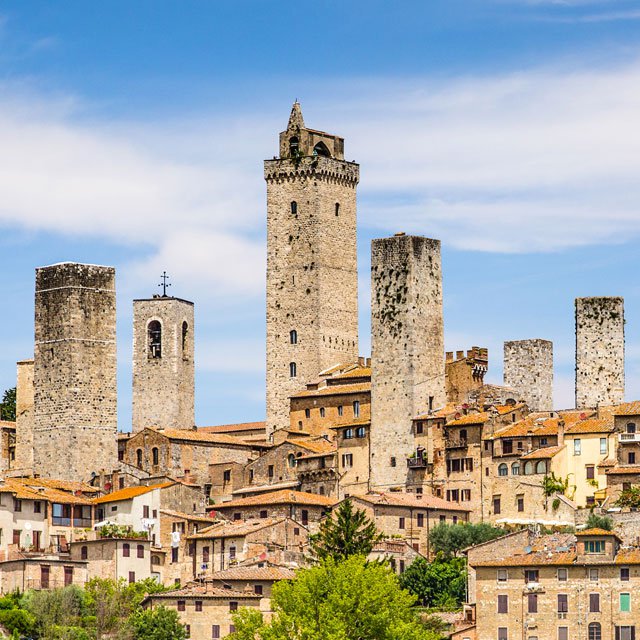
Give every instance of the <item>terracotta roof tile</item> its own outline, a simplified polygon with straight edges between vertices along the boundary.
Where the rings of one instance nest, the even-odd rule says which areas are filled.
[[[6,478],[0,485],[0,493],[9,493],[13,494],[15,498],[25,500],[43,500],[56,503],[65,504],[90,505],[93,504],[93,498],[82,495],[78,495],[78,491],[67,491],[50,485],[65,484],[64,481],[52,481],[47,479],[35,478]],[[88,486],[81,483],[68,483],[75,487],[79,486],[84,487]],[[93,492],[93,487],[88,488]]]
[[[614,532],[599,528],[592,528],[588,529],[577,531],[575,535],[579,537],[586,536],[613,536],[620,539],[618,535]]]
[[[388,492],[384,493],[372,493],[364,495],[352,496],[353,501],[359,500],[377,505],[384,505],[404,507],[467,512],[471,510],[459,506],[455,503],[449,502],[435,496],[424,494],[419,498],[417,494],[413,494],[398,492]]]
[[[447,422],[447,426],[459,426],[481,424],[485,423],[489,418],[489,412],[476,412],[474,413],[470,413],[466,415],[462,415],[458,418],[455,418],[454,420]]]
[[[341,395],[365,393],[370,393],[371,389],[371,382],[365,382],[363,383],[353,383],[342,385],[332,385],[320,388],[321,389],[308,389],[289,396],[292,398],[299,398],[321,396]]]
[[[243,537],[254,532],[285,522],[288,518],[283,517],[281,518],[273,518],[255,519],[244,521],[238,521],[215,524],[187,537],[190,539],[205,539],[239,537]]]
[[[207,580],[234,581],[232,580],[253,581],[270,581],[289,580],[295,578],[295,571],[287,567],[275,566],[269,566],[259,567],[254,565],[252,566],[239,566],[216,572],[207,577]]]
[[[631,475],[640,474],[640,466],[632,466],[628,467],[614,467],[606,470],[605,473],[609,475]]]
[[[241,432],[257,430],[266,430],[266,424],[263,420],[262,422],[253,422],[210,426],[198,427],[198,432],[213,433],[224,433]]]
[[[286,504],[317,505],[318,506],[332,506],[336,501],[331,498],[317,494],[285,489],[277,491],[234,500],[217,504],[213,508],[218,510],[251,506]]]
[[[309,440],[304,439],[300,440],[289,437],[287,441],[291,443],[314,453],[330,453],[336,450],[336,443],[328,441],[324,438]]]
[[[613,409],[613,415],[620,416],[627,416],[640,415],[640,401],[635,401],[627,403],[621,404]]]
[[[521,456],[522,461],[523,460],[548,459],[553,457],[565,448],[564,444],[558,446],[544,447],[531,452],[525,455]]]
[[[243,439],[223,433],[218,433],[200,432],[199,430],[183,429],[151,429],[172,440],[205,444],[222,445],[228,445],[241,447],[262,446],[257,443],[249,443]]]
[[[536,418],[529,416],[528,417],[499,430],[494,433],[493,439],[505,438],[524,437],[531,436],[540,437],[552,435],[556,435],[558,430],[558,418]]]
[[[354,378],[365,377],[371,378],[372,371],[370,367],[366,367],[358,366],[359,367],[339,373],[332,376],[331,380],[338,380]]]
[[[614,425],[612,420],[604,419],[590,418],[588,419],[579,421],[574,423],[565,429],[565,434],[570,435],[578,434],[601,433],[611,433],[614,429]]]
[[[209,598],[231,600],[246,599],[259,600],[262,596],[256,594],[252,591],[241,591],[230,589],[215,587],[210,584],[204,583],[190,583],[181,588],[171,591],[161,592],[150,595],[145,598],[145,601],[160,599],[191,598],[205,599]]]
[[[138,496],[143,495],[157,489],[162,489],[177,484],[174,482],[169,482],[148,486],[144,485],[129,487],[110,493],[95,499],[94,501],[96,504],[100,504],[123,501],[132,499]]]

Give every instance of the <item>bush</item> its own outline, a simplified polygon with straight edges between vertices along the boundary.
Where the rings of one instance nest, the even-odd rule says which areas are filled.
[[[17,609],[4,609],[0,610],[0,624],[8,631],[13,634],[28,635],[34,630],[36,621],[34,616],[27,611],[15,608]]]

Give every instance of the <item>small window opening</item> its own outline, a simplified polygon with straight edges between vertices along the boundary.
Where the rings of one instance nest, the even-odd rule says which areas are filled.
[[[294,157],[298,156],[299,150],[299,142],[298,138],[294,136],[294,137],[290,138],[289,142],[289,146],[290,156]]]
[[[161,349],[162,337],[162,330],[160,322],[156,320],[149,322],[148,329],[149,352],[150,358],[157,359],[162,357]]]
[[[187,345],[188,331],[188,323],[185,321],[183,321],[182,326],[182,349],[183,355],[185,354]]]
[[[291,362],[289,365],[289,373],[291,378],[295,378],[297,375],[297,366],[295,362]]]
[[[335,203],[335,216],[339,216],[340,210],[340,203]]]
[[[291,213],[292,215],[296,215],[297,213],[297,203],[296,201],[292,201],[290,205],[291,209]]]
[[[295,330],[291,330],[290,333],[290,344],[297,344],[297,331]]]

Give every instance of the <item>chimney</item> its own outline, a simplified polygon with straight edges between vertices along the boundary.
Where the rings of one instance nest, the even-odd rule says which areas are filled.
[[[446,362],[452,362],[453,360],[453,353],[452,351],[448,351],[447,353],[446,351]]]
[[[460,350],[456,351],[456,360],[459,360],[464,358],[465,357],[465,353],[464,350]]]
[[[558,446],[560,446],[564,445],[565,427],[565,423],[564,419],[560,418],[559,417],[558,424],[558,434],[557,436]]]

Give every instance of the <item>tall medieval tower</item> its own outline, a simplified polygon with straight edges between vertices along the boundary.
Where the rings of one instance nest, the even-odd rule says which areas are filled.
[[[296,102],[293,106],[286,131],[280,133],[280,157],[265,161],[264,169],[267,193],[267,432],[289,426],[289,397],[324,370],[338,363],[356,361],[358,354],[358,341],[356,223],[356,189],[359,179],[359,165],[344,160],[344,138],[305,128],[300,105]]]
[[[508,341],[504,343],[504,360],[503,375],[504,385],[516,389],[520,394],[518,399],[526,402],[531,412],[553,411],[553,343],[547,340],[539,339],[526,340]]]
[[[147,427],[155,427],[179,429],[191,429],[195,424],[194,398],[194,306],[192,302],[168,296],[157,296],[152,298],[133,300],[133,387],[132,428],[135,433]]]
[[[83,481],[90,481],[92,472],[111,471],[117,463],[116,328],[115,268],[73,263],[62,263],[36,269],[33,440],[34,472],[44,477],[67,478]]]

